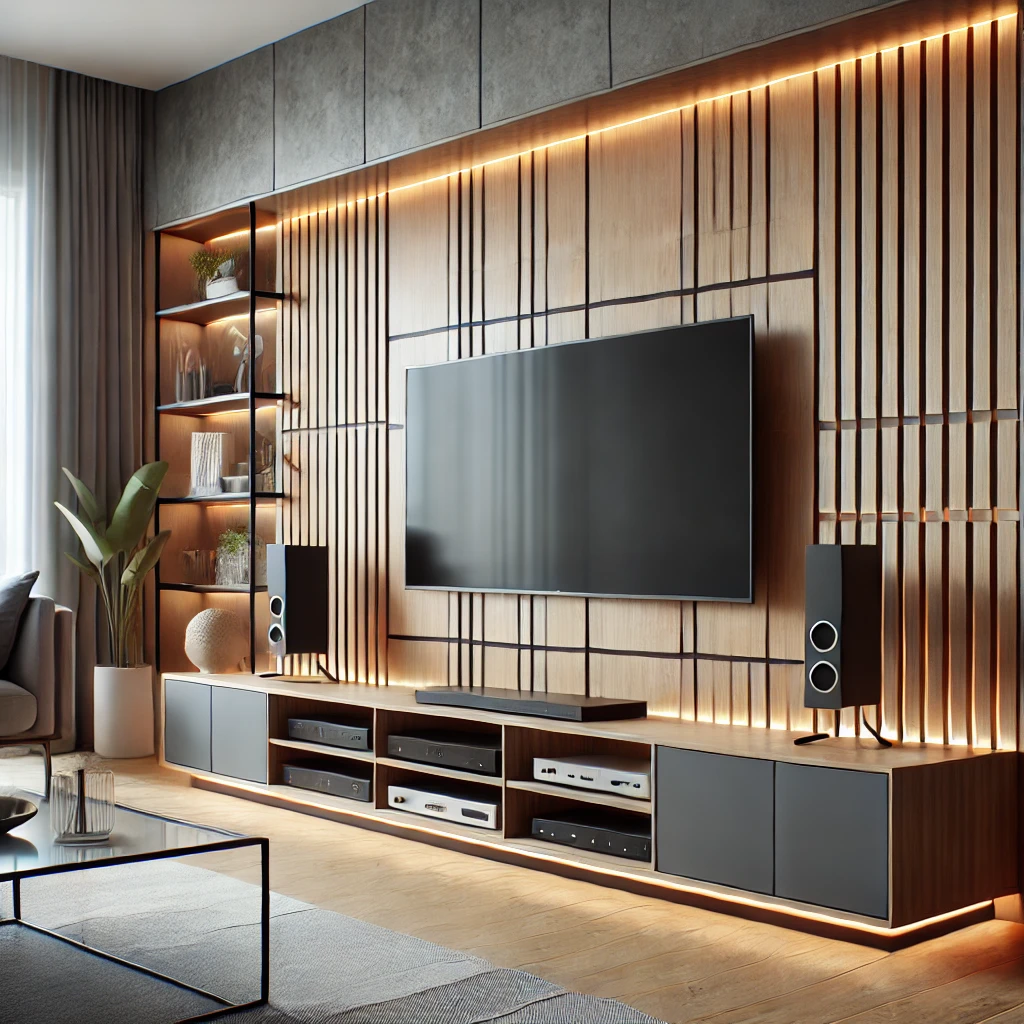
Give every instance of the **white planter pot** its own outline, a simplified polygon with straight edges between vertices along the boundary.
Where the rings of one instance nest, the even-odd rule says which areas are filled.
[[[229,295],[239,290],[236,277],[232,276],[208,281],[206,284],[206,295],[207,299],[211,299]]]
[[[97,666],[94,671],[94,745],[96,753],[105,758],[134,758],[150,756],[154,753],[154,734],[152,674],[151,666],[124,668]]]

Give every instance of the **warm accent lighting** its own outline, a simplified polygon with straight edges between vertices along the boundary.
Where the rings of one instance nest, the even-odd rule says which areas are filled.
[[[745,906],[882,937],[898,937],[993,906],[993,900],[987,900],[902,926],[890,927],[780,904],[751,896],[721,891],[694,883],[670,880],[665,877],[595,864],[592,859],[576,861],[526,845],[513,837],[500,844],[443,827],[432,827],[424,823],[405,819],[404,812],[387,809],[364,811],[306,798],[289,789],[287,796],[278,796],[273,785],[231,783],[218,776],[192,772],[193,777],[207,780],[220,788],[260,794],[319,810],[325,809],[371,822],[394,825],[404,830],[421,833],[506,853],[511,851],[520,855],[615,878],[621,878],[667,889],[689,893],[736,905]]]
[[[616,130],[695,108],[699,105],[727,99],[759,89],[765,89],[862,60],[897,51],[903,47],[930,42],[961,31],[987,27],[1009,19],[1017,19],[1017,12],[1012,12],[994,19],[986,20],[917,39],[905,41],[893,46],[822,65],[816,68],[779,77],[759,85],[734,90],[694,102],[670,108],[605,127],[581,133],[549,143],[464,167],[409,184],[386,189],[372,195],[349,201],[343,205],[348,207],[389,195],[443,181],[462,174],[469,173],[525,156],[541,152]],[[291,217],[292,223],[314,215],[340,209],[340,205]]]
[[[243,228],[211,239],[205,244],[212,245],[217,242],[239,236],[247,236],[250,232],[250,228]],[[276,230],[279,225],[275,223],[256,228],[256,233]]]

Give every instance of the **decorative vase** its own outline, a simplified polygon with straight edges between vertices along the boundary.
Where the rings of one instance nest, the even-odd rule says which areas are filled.
[[[206,295],[207,299],[211,299],[229,295],[239,290],[236,276],[230,276],[228,277],[222,277],[211,280],[206,283]]]
[[[250,555],[248,542],[241,546],[225,543],[226,534],[222,536],[216,555],[216,584],[220,586],[248,586],[249,582]],[[255,556],[257,585],[266,585],[266,542],[257,534]]]
[[[56,843],[69,845],[90,844],[106,840],[113,830],[115,813],[114,776],[113,771],[85,768],[80,768],[73,772],[53,775],[50,802],[51,829]]]
[[[105,758],[138,758],[154,754],[154,736],[152,670],[150,665],[127,668],[97,666],[94,671],[94,746],[96,753]]]
[[[187,625],[185,637],[185,652],[190,661],[203,673],[222,673],[238,671],[248,654],[249,640],[247,625],[235,613],[219,608],[208,608],[196,615]]]

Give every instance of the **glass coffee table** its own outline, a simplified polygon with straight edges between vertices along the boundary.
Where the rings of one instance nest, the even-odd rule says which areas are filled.
[[[229,1011],[267,1004],[269,997],[269,937],[270,933],[269,840],[169,819],[120,805],[116,806],[114,830],[107,841],[78,846],[61,845],[53,841],[48,803],[35,793],[17,792],[9,794],[26,798],[40,807],[35,817],[0,838],[0,883],[13,883],[13,917],[0,920],[0,925],[26,928],[100,957],[215,1001],[221,1008],[185,1019],[189,1021],[209,1020]],[[96,869],[108,866],[176,858],[212,852],[239,849],[258,846],[261,860],[260,997],[241,1004],[93,947],[22,918],[21,880],[47,875]]]

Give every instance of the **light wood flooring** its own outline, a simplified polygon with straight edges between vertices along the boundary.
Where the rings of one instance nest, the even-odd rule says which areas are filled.
[[[289,896],[533,973],[573,989],[624,1001],[668,1022],[698,1021],[821,1024],[832,1022],[927,1024],[1024,1024],[1024,925],[992,920],[893,954],[547,875],[189,787],[187,777],[147,761],[114,762],[118,801],[164,814],[271,837],[271,887]],[[0,786],[38,787],[41,765],[39,757],[0,757]],[[259,873],[255,858],[247,853],[201,857],[195,862],[256,881]]]

